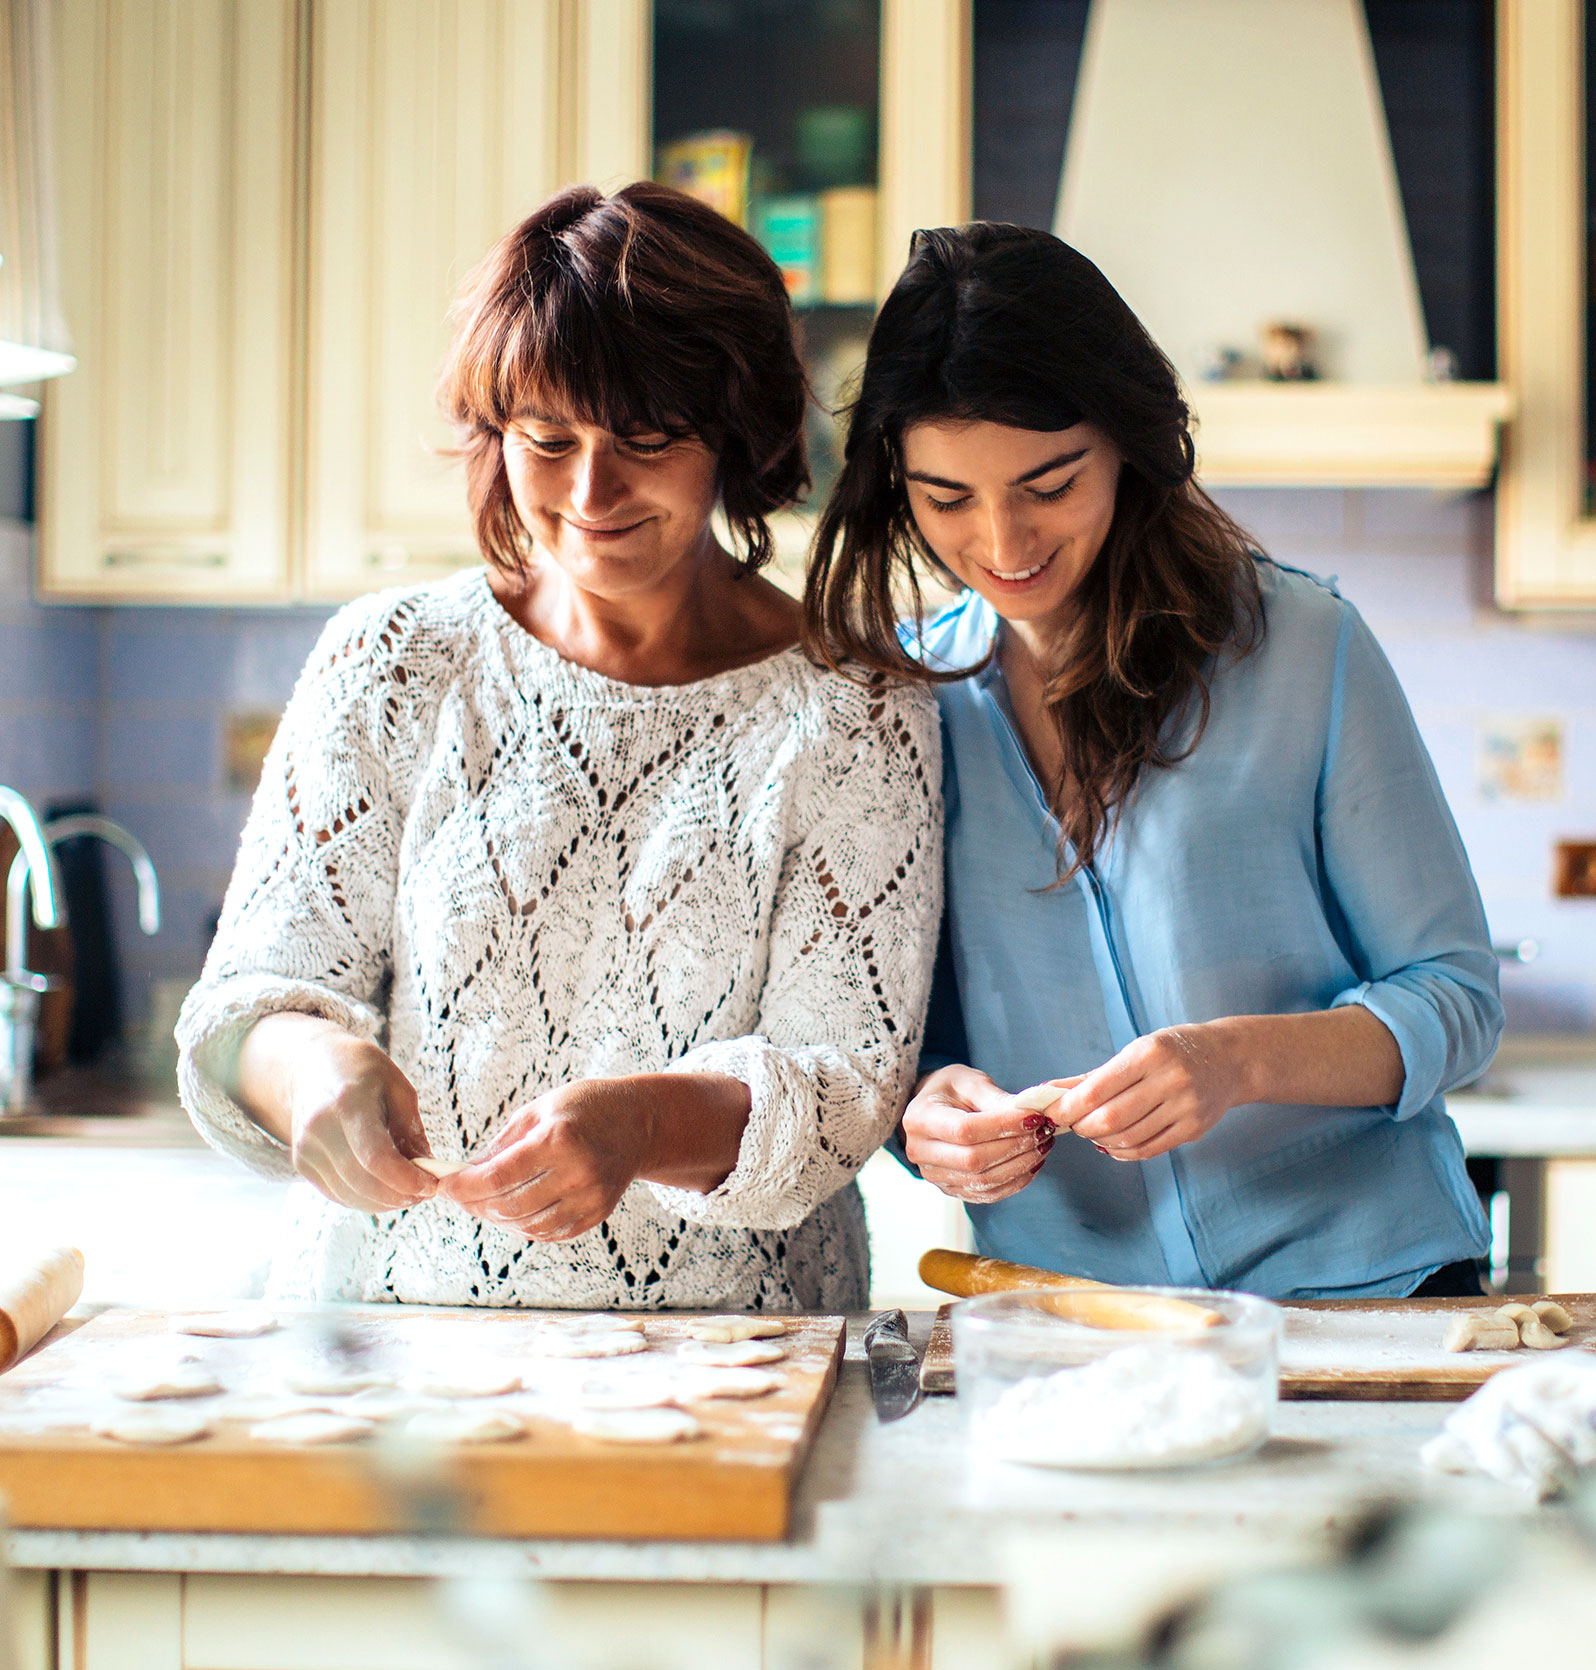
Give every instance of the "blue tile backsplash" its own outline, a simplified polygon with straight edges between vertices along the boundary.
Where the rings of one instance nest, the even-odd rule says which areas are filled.
[[[1220,495],[1226,508],[1279,560],[1331,577],[1371,622],[1408,693],[1472,858],[1497,941],[1539,940],[1538,962],[1504,977],[1512,1023],[1522,1029],[1596,1027],[1596,903],[1556,901],[1549,894],[1550,844],[1560,838],[1596,838],[1596,628],[1587,620],[1517,619],[1491,608],[1491,505],[1487,496],[1445,499],[1418,491],[1234,490]],[[0,776],[43,806],[51,800],[92,796],[147,843],[162,879],[167,925],[155,941],[137,933],[130,886],[114,863],[118,944],[127,973],[129,1015],[148,1011],[152,981],[185,979],[197,972],[229,872],[248,798],[228,788],[222,735],[227,712],[280,708],[329,611],[319,608],[225,610],[39,605],[30,596],[31,527],[0,520]],[[1483,715],[1516,713],[1560,720],[1564,739],[1563,798],[1545,803],[1486,800],[1475,782],[1476,727]]]

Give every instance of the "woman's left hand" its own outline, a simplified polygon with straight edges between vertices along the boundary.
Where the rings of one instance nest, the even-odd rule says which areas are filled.
[[[441,1181],[439,1191],[476,1217],[518,1230],[533,1241],[565,1241],[580,1235],[604,1221],[648,1162],[650,1125],[627,1078],[594,1078],[572,1082],[542,1094],[513,1113],[489,1149],[460,1172]]]
[[[1140,1037],[1064,1094],[1048,1113],[1057,1126],[1069,1129],[1115,1160],[1141,1162],[1206,1135],[1230,1108],[1248,1099],[1224,1032],[1211,1025],[1195,1024],[1165,1029]]]

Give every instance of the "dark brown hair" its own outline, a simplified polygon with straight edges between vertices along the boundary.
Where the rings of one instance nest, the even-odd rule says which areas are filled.
[[[1076,612],[1055,646],[1044,695],[1065,762],[1061,780],[1047,787],[1071,859],[1061,846],[1061,880],[1090,862],[1144,769],[1169,765],[1191,753],[1208,720],[1210,662],[1225,647],[1246,654],[1264,629],[1254,553],[1246,534],[1196,486],[1189,416],[1172,367],[1132,312],[1091,261],[1046,232],[989,222],[916,233],[908,265],[879,312],[850,422],[843,469],[820,523],[805,594],[805,645],[823,664],[855,676],[866,670],[936,682],[966,674],[928,669],[900,640],[898,618],[906,598],[916,619],[922,612],[916,560],[933,560],[915,528],[904,481],[900,447],[905,429],[924,420],[988,421],[1034,431],[1057,431],[1085,420],[1100,430],[1123,458],[1111,530],[1075,597]]]
[[[504,427],[539,404],[619,434],[654,433],[698,437],[718,456],[720,501],[746,570],[768,562],[773,546],[766,516],[798,499],[810,485],[802,435],[807,386],[794,341],[793,318],[780,271],[755,240],[702,202],[670,188],[642,180],[607,196],[587,185],[559,191],[502,239],[468,278],[453,309],[454,333],[440,381],[440,402],[460,434],[478,543],[487,559],[510,574],[522,572],[520,524],[511,500],[501,449]]]

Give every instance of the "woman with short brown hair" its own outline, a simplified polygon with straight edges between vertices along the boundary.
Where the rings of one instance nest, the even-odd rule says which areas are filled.
[[[688,196],[642,182],[609,197],[578,187],[555,196],[501,242],[465,287],[442,389],[468,464],[469,497],[487,569],[361,600],[334,617],[302,677],[267,761],[212,954],[181,1022],[183,1099],[205,1136],[264,1172],[305,1178],[271,1289],[282,1296],[584,1307],[837,1308],[865,1303],[869,1254],[853,1174],[891,1129],[912,1073],[939,909],[938,736],[929,699],[879,678],[865,688],[812,665],[798,649],[798,607],[756,572],[771,552],[768,517],[804,490],[803,378],[780,274],[752,239]]]

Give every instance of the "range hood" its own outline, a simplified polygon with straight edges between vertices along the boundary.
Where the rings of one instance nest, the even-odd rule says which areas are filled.
[[[1509,395],[1501,385],[1429,381],[1429,345],[1361,0],[1092,0],[1061,184],[1055,230],[1100,265],[1173,359],[1197,413],[1200,472],[1208,483],[1477,486],[1490,478]],[[1265,324],[1298,323],[1312,330],[1321,379],[1309,382],[1205,381],[1202,370],[1226,349],[1256,350]]]

